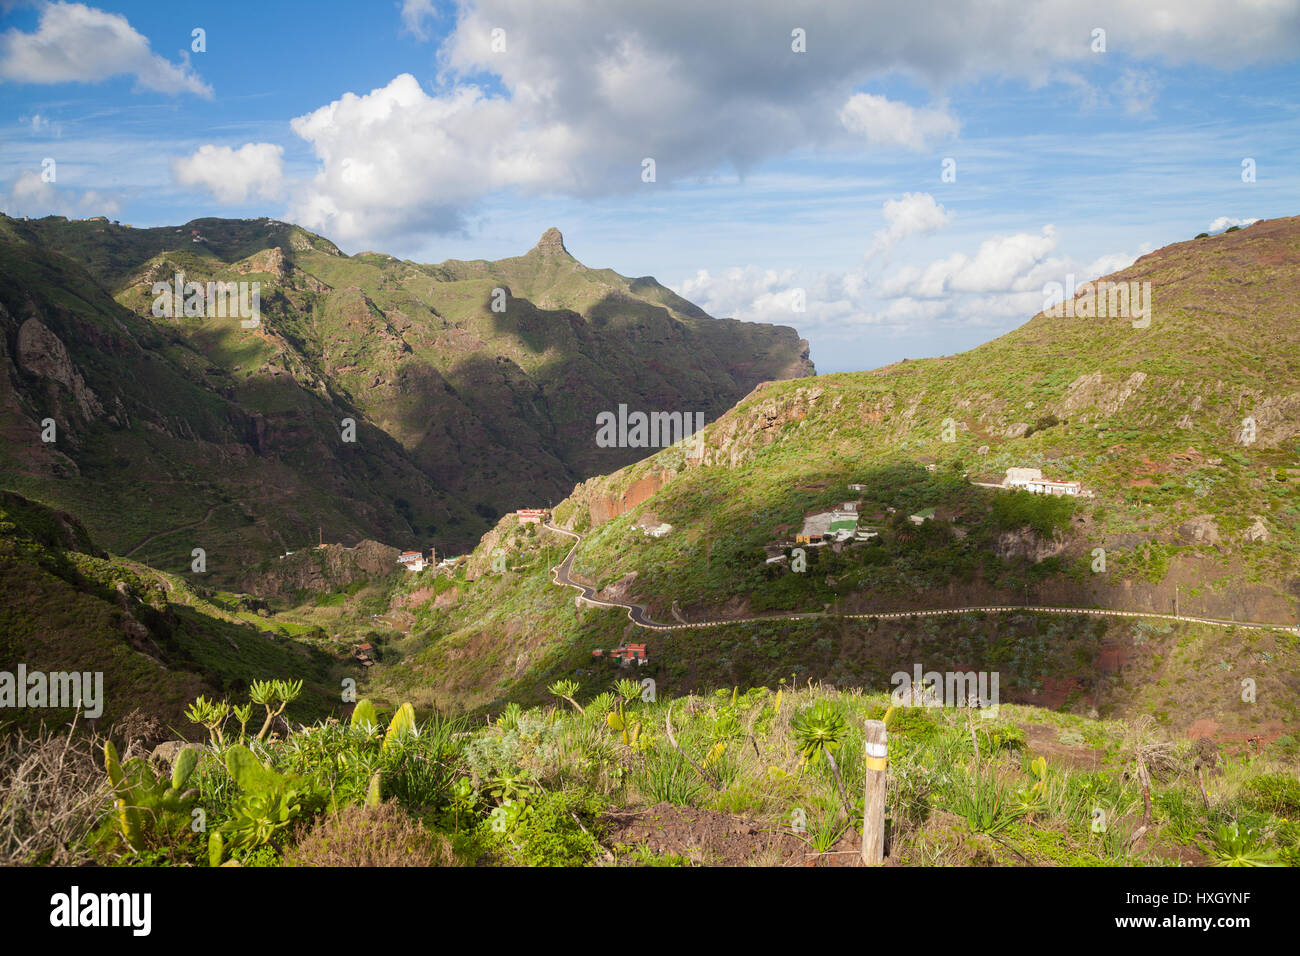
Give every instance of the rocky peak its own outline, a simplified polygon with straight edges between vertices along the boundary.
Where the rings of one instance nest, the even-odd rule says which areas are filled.
[[[539,255],[560,254],[570,256],[564,244],[562,235],[557,228],[551,227],[545,231],[530,253]]]

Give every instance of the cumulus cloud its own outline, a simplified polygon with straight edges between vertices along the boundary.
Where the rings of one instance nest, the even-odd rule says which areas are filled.
[[[580,148],[577,138],[563,122],[532,124],[516,102],[485,95],[477,86],[462,86],[442,95],[428,95],[412,75],[402,74],[386,86],[361,96],[349,93],[312,113],[292,120],[292,129],[312,146],[320,163],[319,171],[295,201],[293,216],[304,225],[347,239],[408,231],[448,231],[461,227],[461,210],[485,193],[508,187],[538,190],[573,189],[579,185],[573,160]]]
[[[251,196],[272,199],[282,195],[283,163],[283,147],[267,143],[248,143],[238,149],[222,146],[204,145],[189,157],[177,158],[172,161],[172,177],[179,185],[204,188],[220,202],[230,204],[244,203]]]
[[[11,217],[61,215],[71,218],[85,218],[97,215],[112,217],[121,209],[121,200],[119,196],[91,190],[80,191],[59,187],[55,183],[45,181],[39,173],[30,170],[20,174],[11,182],[7,193],[0,194],[0,210]]]
[[[55,2],[43,6],[36,31],[30,34],[13,28],[0,36],[0,78],[11,81],[42,84],[73,82],[97,82],[121,75],[132,75],[140,88],[169,93],[192,93],[209,98],[213,91],[192,69],[188,62],[175,64],[152,52],[149,41],[132,27],[126,17],[76,3]]]
[[[1260,220],[1256,218],[1244,219],[1221,216],[1212,221],[1207,230],[1211,234],[1218,234],[1233,226],[1246,227]]]
[[[936,109],[916,108],[875,95],[860,93],[851,97],[841,110],[838,117],[847,130],[863,136],[871,145],[895,146],[914,151],[925,150],[938,140],[956,136],[959,130],[959,122],[947,112],[946,107]]]
[[[714,274],[704,269],[671,288],[712,314],[794,326],[825,340],[848,340],[855,331],[869,326],[874,333],[895,336],[964,329],[1006,329],[1022,324],[1045,307],[1045,285],[1054,282],[1064,284],[1072,274],[1076,286],[1130,266],[1137,256],[1123,252],[1109,253],[1088,262],[1051,254],[1059,244],[1056,230],[1049,223],[1037,235],[1026,233],[984,239],[973,254],[957,252],[922,266],[904,266],[877,282],[870,282],[863,267],[839,271],[778,270],[751,265],[726,269]],[[1151,251],[1147,243],[1138,252]]]
[[[958,251],[923,268],[904,267],[880,282],[879,293],[885,297],[910,296],[924,298],[940,297],[954,292],[972,293],[1027,291],[1030,273],[1057,245],[1055,230],[1050,224],[1043,227],[1041,236],[1024,233],[984,240],[973,257]]]
[[[437,83],[422,91],[413,78],[401,75],[376,91],[353,91],[294,122],[294,129],[316,150],[319,172],[295,200],[294,212],[346,239],[382,240],[394,232],[456,230],[479,199],[502,189],[579,196],[653,189],[727,170],[744,174],[770,158],[801,149],[854,153],[884,149],[923,149],[959,133],[960,124],[941,99],[927,105],[903,104],[867,90],[886,76],[901,75],[940,95],[951,83],[993,77],[1043,83],[1057,76],[1094,95],[1077,72],[1098,61],[1088,42],[1095,24],[1106,23],[1110,53],[1136,62],[1111,91],[1131,109],[1148,109],[1157,87],[1146,67],[1155,63],[1248,66],[1300,53],[1300,12],[1288,4],[1263,5],[1245,19],[1215,0],[1100,0],[1085,8],[1069,0],[1044,0],[1029,9],[970,0],[949,0],[928,6],[831,0],[792,13],[783,0],[753,0],[739,17],[733,7],[680,0],[631,5],[571,0],[563,17],[533,0],[463,0],[438,51]],[[404,28],[422,37],[437,8],[428,0],[405,0],[400,10]],[[655,159],[656,184],[642,183],[642,161]],[[792,50],[791,30],[805,30],[806,52]]]
[[[930,234],[946,226],[953,216],[934,200],[933,196],[927,193],[906,193],[901,199],[885,201],[882,210],[886,223],[885,228],[876,232],[872,246],[866,256],[870,258],[885,253],[902,240],[911,236]]]

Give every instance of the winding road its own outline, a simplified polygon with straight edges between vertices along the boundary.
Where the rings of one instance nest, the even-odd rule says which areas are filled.
[[[640,627],[657,631],[679,631],[753,622],[788,621],[828,617],[851,619],[892,619],[949,616],[980,612],[999,613],[1028,611],[1042,613],[1155,619],[1216,626],[1264,630],[1272,629],[1287,630],[1300,633],[1300,625],[1239,621],[1183,615],[1091,608],[1027,605],[998,605],[924,610],[886,611],[846,614],[826,612],[795,612],[676,624],[662,624],[651,619],[644,605],[601,599],[591,587],[572,580],[570,573],[577,548],[584,536],[574,532],[560,528],[547,521],[542,527],[574,539],[574,544],[562,561],[551,569],[553,584],[577,589],[583,601],[592,606],[625,609],[631,622]]]

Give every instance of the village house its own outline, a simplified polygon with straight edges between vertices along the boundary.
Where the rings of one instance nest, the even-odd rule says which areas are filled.
[[[822,512],[806,516],[801,529],[795,539],[798,544],[810,544],[820,542],[828,534],[831,521],[831,512]]]
[[[853,537],[857,530],[858,512],[858,502],[843,502],[840,507],[830,511],[815,513],[805,517],[800,533],[796,537],[796,544],[814,544],[829,540],[843,541]]]
[[[1002,486],[1009,489],[1025,490],[1037,494],[1046,494],[1056,496],[1078,496],[1083,492],[1080,483],[1071,481],[1058,481],[1044,478],[1040,469],[1023,467],[1008,468]]]
[[[546,509],[520,509],[515,513],[520,524],[524,524],[528,523],[535,524],[543,523],[547,520],[549,513]]]
[[[415,551],[406,551],[398,555],[397,562],[402,564],[408,571],[417,572],[423,570],[426,565],[425,560],[421,552]]]
[[[605,658],[615,661],[623,668],[635,662],[639,667],[649,662],[645,643],[634,643],[632,644],[622,644],[613,650],[594,650],[591,655],[595,658]]]

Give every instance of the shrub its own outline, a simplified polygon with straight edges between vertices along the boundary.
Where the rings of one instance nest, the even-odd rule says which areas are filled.
[[[110,804],[110,789],[101,764],[94,752],[97,743],[94,739],[50,734],[44,731],[30,737],[20,729],[5,735],[0,747],[0,866],[54,865],[69,866],[86,863],[90,855],[82,842]]]
[[[980,728],[988,743],[989,752],[1003,751],[1010,752],[1020,751],[1025,748],[1026,740],[1025,732],[1019,727],[1013,724],[997,724],[984,728]]]
[[[1248,807],[1260,812],[1270,813],[1280,817],[1293,818],[1300,815],[1300,780],[1286,774],[1277,773],[1262,775],[1251,779],[1244,784],[1240,792],[1240,799]]]
[[[1014,530],[1028,526],[1045,538],[1051,538],[1055,531],[1067,528],[1075,507],[1075,501],[1070,497],[1033,494],[1027,491],[1018,490],[1008,493],[1000,494],[994,498],[992,513],[995,524],[1002,530]]]
[[[426,829],[402,810],[394,800],[373,808],[351,805],[336,814],[327,816],[303,836],[299,843],[285,852],[284,863],[289,866],[362,867],[419,866],[437,866],[456,865],[447,837]]]
[[[543,794],[528,803],[524,812],[503,815],[495,814],[483,822],[479,829],[488,850],[501,864],[519,866],[586,866],[603,850],[593,833],[598,831],[597,820],[607,807],[600,798],[590,793],[568,791]]]

